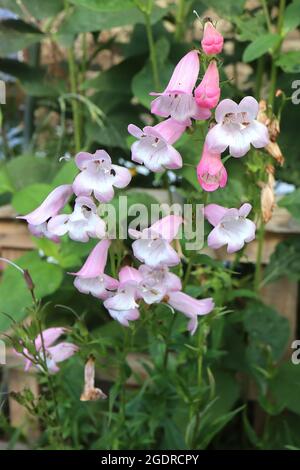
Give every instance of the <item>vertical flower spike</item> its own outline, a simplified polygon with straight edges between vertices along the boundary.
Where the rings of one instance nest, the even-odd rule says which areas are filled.
[[[29,231],[35,236],[40,237],[44,236],[56,242],[59,242],[59,238],[55,235],[49,232],[47,226],[47,221],[58,214],[63,207],[65,206],[73,192],[72,185],[61,185],[54,189],[47,197],[38,208],[28,214],[24,216],[19,216],[16,218],[27,220]]]
[[[182,123],[188,123],[190,118],[197,119],[206,119],[210,117],[210,113],[209,110],[200,108],[197,104],[193,95],[193,91],[199,74],[199,59],[197,51],[189,51],[179,62],[176,66],[169,82],[165,90],[161,93],[153,92],[149,95],[158,96],[151,104],[151,112],[163,117],[170,117]]]
[[[131,147],[132,157],[132,161],[145,165],[150,171],[157,172],[161,172],[167,169],[178,169],[182,167],[182,159],[180,153],[171,145],[179,139],[186,129],[186,124],[178,122],[171,118],[170,118],[152,127],[148,126],[144,127],[143,130],[132,124],[128,125],[128,132],[139,140],[133,143]]]
[[[211,60],[207,69],[201,82],[195,90],[195,99],[197,103],[200,107],[205,108],[212,109],[217,105],[220,98],[219,75],[217,64],[215,60]]]
[[[103,300],[107,298],[111,295],[110,290],[115,290],[118,286],[118,281],[104,273],[106,263],[108,254],[108,250],[111,242],[105,239],[100,242],[96,245],[79,271],[75,273],[69,273],[76,276],[74,283],[74,285],[81,293],[94,295],[93,296]]]
[[[169,215],[156,222],[150,227],[145,229],[141,232],[133,229],[129,229],[129,233],[132,237],[137,239],[132,245],[134,256],[142,262],[152,267],[165,266],[176,266],[180,261],[178,254],[170,244],[175,237],[183,221],[182,217],[174,215]]]
[[[197,328],[198,324],[198,315],[205,315],[211,312],[214,307],[214,303],[212,298],[208,298],[199,300],[192,297],[182,292],[178,291],[176,292],[169,292],[167,302],[170,306],[187,316],[190,320],[188,324],[188,329],[193,336]]]
[[[111,159],[107,152],[103,150],[99,150],[92,154],[83,151],[76,155],[75,160],[77,166],[81,171],[74,180],[73,185],[74,193],[78,196],[89,196],[93,194],[99,202],[109,202],[114,196],[114,187],[123,188],[127,186],[131,179],[131,174],[129,170],[121,166],[112,164]]]
[[[205,144],[204,145],[202,156],[200,161],[197,167],[197,177],[199,182],[201,186],[204,190],[209,192],[214,191],[220,187],[221,188],[225,187],[227,180],[227,173],[225,168],[221,160],[221,155],[217,153],[210,152]]]
[[[212,55],[221,53],[223,46],[224,40],[223,36],[219,33],[210,21],[206,21],[204,28],[204,33],[203,38],[201,42],[201,45],[204,52],[208,55]]]
[[[214,204],[210,204],[205,207],[204,214],[207,219],[214,227],[208,237],[208,245],[210,248],[217,249],[227,244],[227,252],[232,253],[241,249],[245,243],[251,242],[255,237],[256,226],[252,221],[246,218],[253,207],[248,203],[244,203],[239,209],[232,208],[230,209]]]

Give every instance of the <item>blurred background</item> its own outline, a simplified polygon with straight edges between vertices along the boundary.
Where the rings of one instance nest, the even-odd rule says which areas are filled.
[[[29,270],[36,285],[37,296],[46,304],[43,313],[46,325],[74,324],[81,331],[87,327],[95,334],[95,353],[107,358],[102,365],[97,378],[110,393],[109,405],[92,404],[89,408],[77,402],[82,382],[83,358],[74,358],[65,367],[60,390],[64,400],[60,411],[64,417],[64,437],[70,448],[162,448],[166,449],[203,448],[300,448],[300,367],[291,362],[291,342],[300,337],[298,326],[298,283],[300,276],[300,192],[299,97],[291,98],[300,86],[300,1],[269,0],[148,0],[0,0],[0,76],[2,88],[0,111],[0,255]],[[195,424],[189,416],[187,396],[194,396],[193,384],[185,391],[184,377],[193,375],[193,350],[185,348],[184,319],[171,339],[173,351],[182,351],[170,361],[169,378],[161,372],[161,340],[157,332],[152,332],[149,350],[143,352],[143,329],[137,334],[127,360],[127,369],[121,374],[122,327],[111,320],[96,299],[78,294],[66,272],[80,266],[93,245],[76,243],[66,239],[59,246],[46,239],[32,239],[24,223],[15,220],[15,216],[33,210],[56,185],[72,182],[77,171],[72,158],[80,150],[94,151],[101,148],[108,151],[114,162],[128,166],[134,176],[129,190],[124,192],[130,204],[168,201],[168,191],[179,200],[203,202],[203,193],[197,180],[195,168],[200,158],[203,144],[203,126],[176,144],[186,164],[182,169],[165,175],[149,173],[144,167],[137,167],[130,160],[131,137],[126,133],[129,122],[141,126],[156,123],[150,112],[150,92],[163,90],[177,61],[193,47],[199,48],[204,28],[193,10],[202,18],[209,16],[226,40],[220,62],[222,97],[238,100],[252,94],[261,104],[261,119],[267,119],[273,140],[264,155],[255,153],[242,160],[230,159],[226,165],[230,181],[224,190],[210,194],[209,201],[236,208],[244,199],[260,210],[266,226],[262,234],[263,246],[253,242],[239,258],[229,257],[223,249],[213,253],[206,248],[197,258],[194,282],[189,288],[190,294],[213,292],[218,306],[226,306],[231,315],[217,319],[208,338],[205,362],[207,409],[203,407],[199,435],[190,435]],[[37,421],[29,418],[19,401],[4,398],[10,390],[22,390],[26,385],[35,396],[44,387],[33,374],[24,374],[16,358],[8,352],[8,367],[2,367],[0,378],[0,439],[4,447],[30,445],[38,439],[41,448],[47,448],[47,434]],[[18,272],[2,263],[0,288],[0,331],[7,334],[13,322],[28,317],[31,298]],[[127,391],[126,424],[119,413],[119,394],[123,386]],[[258,257],[264,271],[257,290],[253,288],[252,282]],[[266,116],[267,105],[273,106],[274,114]],[[122,247],[116,243],[113,248],[117,254]],[[162,324],[162,337],[168,328]],[[84,326],[76,317],[84,318]]]

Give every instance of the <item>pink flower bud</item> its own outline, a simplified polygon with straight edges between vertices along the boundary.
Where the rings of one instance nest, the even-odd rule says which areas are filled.
[[[218,153],[214,153],[208,150],[205,144],[203,151],[201,159],[197,167],[197,175],[199,183],[204,190],[209,192],[214,191],[220,187],[222,188],[226,185],[227,181],[227,173],[225,168],[221,160],[221,155]]]
[[[218,67],[217,69],[216,61],[212,60],[210,63],[201,82],[195,90],[195,98],[196,102],[200,107],[205,108],[211,109],[215,107],[218,103],[220,97],[219,76]]]
[[[209,21],[205,23],[204,29],[204,33],[203,38],[201,42],[202,47],[205,54],[210,55],[218,54],[222,51],[224,40],[224,39],[220,33],[218,32],[210,21]]]

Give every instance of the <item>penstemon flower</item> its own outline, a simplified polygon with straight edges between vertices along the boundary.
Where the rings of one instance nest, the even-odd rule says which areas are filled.
[[[217,124],[209,130],[206,139],[206,143],[208,150],[217,153],[222,153],[229,146],[230,155],[234,157],[243,157],[250,149],[250,143],[256,148],[265,147],[269,141],[268,131],[265,125],[256,120],[259,108],[258,102],[252,96],[247,96],[238,104],[230,99],[222,100],[218,105],[215,112],[215,117]]]
[[[22,216],[18,216],[17,218],[26,220],[28,224],[29,229],[32,234],[38,237],[44,236],[56,242],[59,242],[59,238],[48,230],[48,226],[47,222],[53,217],[57,215],[60,211],[66,204],[73,193],[71,185],[62,185],[55,188],[46,198],[38,208],[26,215]]]
[[[97,215],[97,207],[91,198],[83,196],[79,196],[75,201],[75,205],[72,214],[61,214],[53,217],[48,223],[48,231],[53,234],[60,237],[68,233],[69,237],[74,241],[87,242],[91,236],[91,238],[102,238],[105,236],[106,228],[106,223]]]
[[[212,21],[207,21],[205,24],[204,29],[203,40],[202,38],[201,44],[203,51],[208,55],[220,54],[223,48],[224,39],[222,35],[218,32],[211,22]]]
[[[245,203],[238,209],[233,208],[229,209],[216,204],[210,204],[205,207],[204,212],[205,216],[209,222],[215,227],[210,233],[208,237],[208,246],[214,249],[218,249],[222,246],[227,245],[227,252],[232,253],[238,251],[244,246],[245,242],[251,242],[255,237],[256,226],[251,220],[247,219],[247,216],[253,207],[249,203]]]
[[[110,276],[104,273],[107,260],[108,251],[111,241],[104,239],[96,245],[89,255],[81,269],[75,273],[69,273],[75,276],[74,285],[78,290],[80,292],[86,294],[90,294],[97,298],[104,300],[113,294],[109,291],[117,289],[118,285],[118,281]]]
[[[139,311],[139,307],[137,300],[140,298],[138,286],[142,279],[140,272],[136,269],[132,267],[126,266],[121,269],[119,273],[119,284],[118,291],[111,297],[105,300],[104,304],[111,316],[125,326],[129,326],[129,321],[137,320],[140,316]]]
[[[182,159],[180,153],[171,145],[179,139],[186,129],[187,126],[170,118],[152,127],[148,126],[144,127],[143,130],[132,124],[128,125],[128,132],[139,140],[133,143],[131,147],[132,157],[132,161],[145,165],[150,171],[157,172],[161,172],[167,169],[178,169],[182,167]]]
[[[190,320],[188,324],[188,329],[192,335],[194,334],[197,329],[198,323],[198,316],[206,315],[211,312],[214,308],[214,303],[212,298],[196,299],[180,291],[171,292],[168,293],[166,301],[172,307],[187,316]]]
[[[139,271],[142,277],[142,281],[140,282],[139,289],[140,294],[143,299],[147,304],[151,304],[161,302],[168,293],[172,291],[179,291],[182,287],[180,278],[169,270],[167,266],[163,266],[156,268],[152,268],[146,265],[142,265],[139,267]]]
[[[134,255],[137,259],[151,267],[166,266],[176,266],[180,261],[178,254],[170,244],[177,234],[180,226],[183,222],[182,217],[173,215],[169,215],[158,221],[148,228],[141,231],[129,229],[129,234],[138,240],[133,242],[132,247]]]
[[[89,196],[93,194],[98,201],[106,203],[110,201],[114,196],[114,187],[119,188],[125,188],[131,180],[131,174],[129,170],[121,166],[112,164],[111,159],[107,152],[103,150],[98,150],[94,155],[86,152],[81,152],[75,156],[75,161],[77,166],[81,171],[74,180],[73,185],[73,191],[78,196]]]
[[[176,66],[169,82],[165,90],[161,93],[151,92],[150,95],[159,96],[151,103],[151,112],[159,116],[166,117],[171,117],[176,120],[183,123],[187,123],[190,118],[199,120],[208,119],[210,116],[210,112],[208,109],[202,108],[197,104],[193,95],[193,91],[198,77],[199,69],[199,59],[197,51],[189,51],[179,62]]]
[[[66,333],[67,329],[60,327],[54,327],[42,331],[42,333],[37,336],[35,340],[35,348],[39,355],[43,358],[44,351],[45,351],[47,367],[50,373],[55,373],[59,371],[58,363],[64,361],[73,355],[77,352],[79,348],[75,344],[67,342],[63,342],[53,345],[59,337]],[[30,357],[30,353],[25,348],[23,353],[27,356],[25,363],[25,369],[27,372],[34,362],[34,357],[31,362],[31,360],[27,358]],[[22,355],[22,353],[15,353],[18,355]]]
[[[221,160],[221,155],[218,153],[214,153],[209,151],[206,144],[204,144],[203,152],[199,163],[197,167],[197,175],[199,183],[204,190],[209,192],[214,191],[220,187],[221,188],[225,187],[227,183],[227,173],[225,168]]]

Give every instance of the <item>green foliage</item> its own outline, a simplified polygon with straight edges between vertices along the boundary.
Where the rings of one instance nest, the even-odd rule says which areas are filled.
[[[49,381],[47,374],[38,374],[42,392],[31,411],[40,420],[43,435],[35,447],[45,449],[217,449],[224,448],[299,449],[299,367],[283,360],[290,336],[288,321],[279,312],[261,302],[260,292],[253,290],[253,265],[240,263],[243,252],[237,253],[233,263],[213,258],[202,251],[191,254],[182,240],[182,263],[171,270],[182,278],[185,293],[196,298],[213,297],[216,307],[210,315],[199,318],[199,328],[193,337],[186,332],[187,318],[178,312],[174,313],[165,303],[150,306],[141,302],[140,319],[125,328],[111,318],[100,300],[77,292],[73,285],[74,277],[66,273],[78,271],[97,242],[75,243],[66,236],[57,244],[45,238],[35,239],[36,249],[15,261],[30,273],[35,284],[35,295],[41,302],[34,303],[21,272],[9,265],[3,273],[0,284],[0,332],[11,332],[12,318],[18,322],[30,315],[32,323],[14,326],[16,349],[21,352],[20,339],[31,340],[27,350],[34,352],[33,340],[38,330],[34,323],[38,317],[45,326],[70,325],[66,337],[80,346],[80,353],[60,365],[62,370]],[[167,174],[142,174],[130,160],[130,146],[135,139],[128,136],[127,127],[130,122],[140,126],[155,124],[161,120],[150,114],[151,91],[161,92],[168,83],[175,64],[188,51],[199,47],[200,35],[191,33],[194,20],[194,7],[201,16],[209,7],[214,24],[217,16],[231,22],[232,27],[225,37],[225,49],[217,58],[220,73],[222,97],[238,101],[246,95],[267,96],[271,89],[270,81],[275,75],[274,90],[282,88],[283,94],[274,100],[273,113],[282,115],[278,142],[286,159],[285,167],[276,170],[276,178],[299,185],[299,110],[290,99],[300,66],[299,51],[280,49],[285,36],[300,25],[300,0],[289,1],[283,16],[281,30],[277,30],[277,2],[266,2],[270,15],[271,29],[261,4],[251,10],[245,0],[186,0],[182,9],[173,1],[163,8],[155,1],[149,18],[136,6],[151,6],[149,1],[118,0],[0,0],[0,6],[17,14],[19,19],[1,21],[0,27],[0,71],[16,79],[17,87],[11,80],[7,85],[8,105],[1,109],[0,203],[10,203],[17,213],[24,214],[36,208],[55,186],[72,183],[78,171],[73,159],[59,163],[59,156],[75,155],[74,134],[78,132],[82,150],[92,152],[102,147],[109,152],[114,163],[129,165],[133,175],[131,189],[117,190],[113,202],[122,228],[133,219],[135,204],[143,204],[149,211],[156,200],[146,188],[166,189],[170,183],[185,202],[218,204],[228,207],[238,207],[245,201],[252,203],[251,219],[257,220],[260,203],[260,181],[266,181],[266,165],[275,163],[263,150],[252,150],[242,160],[221,155],[229,177],[226,188],[204,194],[197,179],[196,167],[200,159],[207,131],[214,119],[195,122],[174,145],[183,156],[183,168]],[[295,282],[300,279],[300,238],[295,236],[278,245],[263,273],[262,286],[286,276]],[[84,362],[91,353],[97,358],[97,386],[104,387],[108,400],[86,403],[79,401],[83,386]],[[120,266],[134,263],[130,240],[113,240],[105,272],[116,277]],[[256,433],[253,416],[247,402],[246,384],[254,380],[258,389],[257,402],[267,415],[262,433]],[[296,220],[300,220],[300,194],[297,190],[279,201],[279,206],[287,208]],[[32,45],[46,42],[50,43],[50,66],[31,60]],[[0,418],[1,438],[9,438],[11,448],[23,430],[13,430],[1,414]],[[28,389],[13,396],[20,404],[31,408],[34,397]],[[239,67],[242,60],[249,63],[247,80],[239,89]],[[23,92],[26,96],[26,116],[31,115],[32,105],[36,111],[35,119],[23,126]],[[34,128],[31,143],[22,141],[23,128]],[[200,54],[201,78],[209,60]],[[121,196],[126,196],[130,214],[120,205]],[[78,107],[78,130],[74,124],[74,101]],[[24,59],[7,56],[28,49]],[[153,65],[158,68],[158,84],[153,79]],[[58,419],[55,415],[55,402],[51,390],[56,395]],[[193,37],[194,42],[185,42],[186,37]],[[211,229],[205,222],[205,235]]]
[[[283,23],[283,30],[285,34],[293,30],[299,26],[300,24],[300,1],[298,0],[293,0],[293,2],[289,4],[285,10],[284,14]]]
[[[25,281],[21,272],[12,266],[8,266],[3,275],[0,285],[0,331],[6,331],[12,322],[5,314],[9,315],[16,321],[22,320],[27,314],[27,309],[32,303],[31,295],[26,285]],[[36,286],[36,294],[38,298],[42,298],[55,292],[59,287],[63,278],[63,270],[58,266],[41,259],[36,251],[24,255],[15,262],[22,268],[28,270]]]
[[[276,401],[276,405],[281,408],[286,408],[299,415],[300,413],[299,393],[300,391],[300,370],[299,366],[289,362],[286,363],[281,365],[276,372],[273,379],[270,382],[270,388],[272,399]]]
[[[257,38],[247,46],[244,52],[243,57],[243,62],[250,62],[262,56],[267,52],[271,52],[278,44],[281,38],[278,34],[267,33]]]
[[[136,75],[132,81],[132,92],[145,107],[149,109],[150,108],[150,104],[154,97],[149,96],[149,91],[162,91],[160,90],[155,90],[155,85],[153,79],[151,68],[151,64],[149,60],[143,69]],[[159,50],[158,60],[158,64],[160,79],[163,89],[165,85],[166,86],[173,68],[171,64],[167,60],[169,53],[170,45],[166,38],[163,37],[157,41],[156,45],[156,49]]]
[[[121,11],[125,10],[134,6],[134,2],[131,0],[122,0],[124,1],[120,2],[117,0],[70,0],[72,4],[79,5],[97,11]]]
[[[292,280],[296,280],[296,281],[300,279],[300,244],[298,236],[294,236],[285,241],[278,244],[274,252],[271,256],[270,261],[265,270],[265,276],[264,281],[265,283],[275,281],[281,277],[285,276]]]
[[[250,367],[256,369],[267,364],[269,357],[274,361],[278,361],[281,357],[287,344],[290,332],[288,320],[281,315],[274,309],[258,302],[251,302],[243,313],[243,323],[248,336],[248,345],[246,349],[246,354]]]
[[[296,220],[300,221],[300,188],[296,189],[296,190],[280,199],[278,203],[279,206],[282,207],[286,208]]]
[[[22,0],[22,3],[27,11],[34,17],[39,20],[44,18],[51,17],[59,13],[63,8],[63,0],[59,0],[43,1],[43,5],[42,9],[40,0]],[[12,11],[22,17],[24,14],[24,10],[20,6],[15,0],[0,0],[0,6],[7,9]]]
[[[289,73],[299,73],[300,69],[300,55],[299,51],[288,51],[290,52],[281,53],[278,58],[276,62],[276,65],[280,67],[284,72]]]
[[[6,20],[2,20],[0,24],[0,54],[5,55],[13,53],[23,48],[31,45],[38,42],[42,39],[42,33],[33,26],[28,24],[21,20],[10,19]]]

